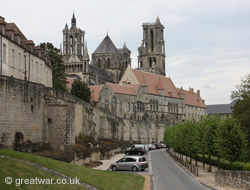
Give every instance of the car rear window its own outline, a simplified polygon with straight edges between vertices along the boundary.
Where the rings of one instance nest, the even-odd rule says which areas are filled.
[[[146,158],[144,157],[142,157],[140,158],[139,159],[140,162],[145,162],[146,160]]]

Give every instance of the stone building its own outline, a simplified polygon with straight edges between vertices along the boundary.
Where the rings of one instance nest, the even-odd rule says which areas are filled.
[[[121,77],[126,69],[128,65],[131,65],[130,51],[127,47],[125,43],[124,44],[123,48],[119,49],[116,48],[116,47],[110,38],[107,33],[107,35],[104,39],[93,53],[92,55],[92,59],[93,63],[96,67],[104,69],[111,78],[114,83],[119,83],[119,81]]]
[[[201,99],[200,94],[200,90],[198,90],[195,93],[193,88],[189,88],[189,90],[185,90],[181,87],[178,91],[181,97],[185,100],[184,112],[183,119],[185,120],[192,119],[199,120],[202,115],[206,115],[208,114],[207,110],[208,110],[207,106],[205,104],[205,100]]]
[[[18,79],[29,81],[45,85],[45,86],[52,87],[52,69],[49,57],[44,53],[40,46],[36,46],[32,40],[28,40],[18,27],[17,27],[15,23],[7,23],[3,17],[0,17],[0,75],[11,76]]]
[[[150,23],[145,23],[142,25],[143,29],[143,38],[141,46],[138,49],[138,69],[142,70],[142,71],[154,73],[156,74],[165,76],[165,50],[164,31],[164,27],[161,23],[159,17],[157,17],[156,22]]]
[[[92,61],[90,62],[87,46],[87,43],[84,41],[85,37],[85,32],[82,30],[76,27],[76,19],[74,13],[71,22],[71,27],[69,28],[67,24],[65,26],[63,30],[63,49],[62,54],[63,58],[63,62],[65,66],[65,71],[69,76],[73,78],[77,78],[85,82],[89,85],[93,85],[104,84],[105,82],[118,83],[127,66],[131,64],[130,54],[130,50],[127,48],[125,42],[123,48],[119,49],[118,50],[108,35],[104,39],[97,48],[92,55]]]

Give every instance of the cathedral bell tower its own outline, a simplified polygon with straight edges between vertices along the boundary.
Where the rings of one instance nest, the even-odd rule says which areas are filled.
[[[161,23],[159,17],[157,17],[156,22],[150,23],[145,23],[142,25],[143,29],[143,38],[141,46],[138,49],[138,68],[146,72],[149,72],[165,76],[165,50],[164,31],[164,27]]]

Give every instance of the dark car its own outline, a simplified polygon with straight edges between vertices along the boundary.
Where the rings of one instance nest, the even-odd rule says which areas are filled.
[[[161,149],[162,148],[161,144],[157,143],[154,143],[154,145],[155,145],[157,149]]]
[[[132,147],[124,153],[127,155],[143,155],[145,152],[144,148],[140,147]]]

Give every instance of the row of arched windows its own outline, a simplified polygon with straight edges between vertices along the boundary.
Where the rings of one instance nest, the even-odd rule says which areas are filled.
[[[158,111],[158,101],[156,100],[150,100],[150,111]]]
[[[168,106],[168,112],[171,113],[178,113],[178,103],[170,103],[169,101]]]
[[[65,72],[70,72],[79,71],[83,71],[85,74],[87,71],[87,62],[84,62],[84,66],[81,64],[75,64],[65,65]]]
[[[101,58],[98,58],[97,61],[97,67],[100,68],[106,69],[107,67],[109,69],[111,65],[111,60],[108,56],[106,63],[107,64],[103,63],[102,62]]]

